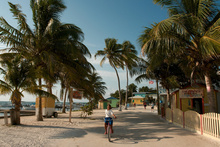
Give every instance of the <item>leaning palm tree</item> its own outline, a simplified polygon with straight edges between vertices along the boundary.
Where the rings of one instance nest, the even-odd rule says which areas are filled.
[[[101,61],[100,63],[101,67],[107,58],[110,64],[114,69],[115,70],[118,81],[119,95],[119,111],[123,110],[122,109],[122,100],[120,90],[120,79],[118,74],[117,67],[124,68],[122,53],[122,45],[117,43],[117,40],[113,38],[108,38],[104,40],[106,41],[105,42],[106,48],[105,46],[104,50],[98,50],[96,54],[95,55],[95,59],[98,56],[104,56]]]
[[[136,52],[135,47],[133,44],[132,45],[130,41],[124,41],[122,44],[122,48],[123,52],[122,54],[124,62],[126,69],[126,76],[127,80],[126,89],[125,104],[125,109],[127,109],[127,105],[128,93],[128,85],[129,81],[128,76],[128,70],[131,71],[133,67],[134,68],[137,64],[138,59],[137,54],[137,50]],[[132,75],[131,73],[130,75]]]
[[[86,61],[84,55],[86,54],[91,55],[86,47],[86,46],[81,43],[83,39],[83,33],[80,28],[72,24],[62,24],[59,20],[59,16],[62,11],[66,8],[62,0],[31,0],[31,8],[33,12],[34,31],[30,28],[26,21],[25,15],[20,11],[19,6],[9,3],[11,12],[18,21],[18,29],[15,28],[8,24],[4,18],[0,18],[0,30],[1,34],[0,38],[1,42],[8,45],[8,51],[18,52],[24,59],[30,60],[34,63],[35,69],[39,69],[38,72],[38,82],[39,87],[41,87],[43,79],[50,83],[49,89],[54,81],[55,82],[58,79],[54,78],[54,73],[61,70],[75,73],[76,80],[81,78],[78,76],[88,74],[80,71],[84,71],[84,67],[82,67]],[[42,114],[41,101],[42,95],[39,95],[39,111],[37,117],[38,122],[43,120]]]
[[[169,56],[174,53],[177,55],[186,55],[190,59],[188,64],[192,66],[201,68],[201,73],[204,77],[206,85],[208,98],[209,98],[210,112],[216,112],[216,108],[214,96],[214,91],[210,74],[212,67],[213,63],[219,60],[220,50],[220,35],[219,31],[220,21],[220,14],[219,9],[215,0],[196,0],[192,1],[186,0],[177,1],[159,0],[154,0],[154,2],[164,7],[168,7],[169,18],[164,20],[157,24],[153,28],[150,32],[151,38],[146,41],[142,48],[142,51],[148,54],[149,53],[154,52],[158,54],[163,54]]]

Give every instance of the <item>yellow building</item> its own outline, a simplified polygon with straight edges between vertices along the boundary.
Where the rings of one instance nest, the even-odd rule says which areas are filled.
[[[143,105],[144,102],[146,102],[147,98],[146,98],[139,96],[132,96],[134,97],[129,97],[130,100],[131,98],[131,103],[133,106],[134,102],[136,105]]]
[[[42,115],[46,117],[50,117],[52,116],[57,117],[58,115],[58,114],[55,110],[55,99],[46,97],[42,97]],[[35,115],[38,115],[39,105],[39,98],[36,98],[36,102],[35,109],[36,107],[35,111]]]
[[[207,95],[207,91],[205,85],[197,84],[192,85],[194,86],[188,86],[183,89],[181,89],[177,90],[172,93],[172,97],[171,108],[177,108],[185,112],[185,111],[189,110],[193,110],[201,114],[208,113],[209,111],[209,104]],[[216,102],[215,103],[217,107],[217,91],[214,91],[215,98]]]

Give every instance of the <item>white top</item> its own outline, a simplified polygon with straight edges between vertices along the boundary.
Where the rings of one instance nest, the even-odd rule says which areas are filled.
[[[112,110],[111,109],[109,110],[106,109],[105,112],[105,117],[110,117],[114,114]]]

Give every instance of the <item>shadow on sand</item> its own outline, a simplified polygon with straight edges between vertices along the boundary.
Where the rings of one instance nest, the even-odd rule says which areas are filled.
[[[42,132],[44,128],[45,129],[60,129],[64,130],[60,132],[62,133],[56,133],[56,134],[51,136],[50,139],[58,139],[73,138],[77,138],[82,137],[86,135],[87,135],[87,133],[84,129],[74,128],[67,127],[53,126],[48,126],[32,125],[20,125],[20,127],[35,128],[42,128]]]
[[[156,142],[160,141],[164,139],[170,139],[175,137],[169,136],[163,134],[167,134],[167,132],[174,132],[178,135],[182,136],[187,135],[192,135],[187,131],[179,127],[177,127],[171,124],[166,123],[162,120],[155,114],[148,112],[138,111],[140,112],[127,112],[125,111],[118,114],[117,115],[118,119],[114,120],[114,134],[112,134],[112,143],[119,144],[136,144],[140,142]],[[104,134],[104,125],[103,123],[103,127],[90,128],[84,129],[88,132],[100,134]],[[107,136],[103,135],[106,139],[107,142]]]

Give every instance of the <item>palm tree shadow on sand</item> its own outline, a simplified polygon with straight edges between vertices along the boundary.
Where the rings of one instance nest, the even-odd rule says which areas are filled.
[[[134,137],[130,138],[125,136],[116,135],[111,138],[111,143],[120,144],[138,144],[140,142],[155,142],[159,141],[163,139],[169,139],[174,137],[165,136],[163,137]]]
[[[79,138],[84,136],[88,134],[87,133],[85,130],[77,128],[64,127],[60,126],[48,126],[32,125],[19,125],[24,128],[26,127],[29,128],[35,128],[50,129],[60,129],[64,130],[59,132],[59,133],[54,134],[50,136],[50,139],[59,139],[74,138]]]
[[[165,134],[172,132],[176,133],[176,135],[185,136],[193,135],[193,132],[191,135],[188,131],[181,129],[183,128],[176,127],[171,124],[166,123],[158,117],[158,116],[151,113],[139,112],[134,112],[130,113],[128,112],[124,112],[122,113],[117,115],[118,119],[114,120],[114,133],[111,138],[111,143],[120,144],[137,144],[143,142],[157,142],[166,139],[172,139],[175,137],[171,136]],[[94,128],[87,128],[86,131],[89,132],[93,133],[102,134],[104,133],[104,127],[98,127]],[[106,142],[108,140],[107,135],[103,135],[103,138],[106,138]],[[98,118],[95,120],[99,120]]]

